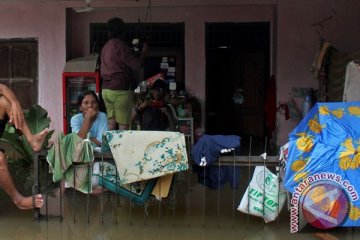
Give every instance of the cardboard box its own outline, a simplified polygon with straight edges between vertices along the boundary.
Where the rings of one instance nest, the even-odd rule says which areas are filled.
[[[94,54],[88,56],[74,59],[67,61],[64,68],[64,72],[95,72],[98,68],[98,54]]]

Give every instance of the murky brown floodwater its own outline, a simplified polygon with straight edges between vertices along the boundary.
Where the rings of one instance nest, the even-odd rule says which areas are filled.
[[[247,215],[234,210],[238,205],[247,185],[247,177],[244,170],[241,179],[242,187],[234,191],[227,185],[222,191],[210,190],[197,183],[195,173],[180,173],[175,180],[175,188],[171,190],[170,196],[160,202],[154,199],[150,199],[147,207],[131,204],[128,200],[121,198],[116,199],[114,194],[106,193],[102,196],[89,196],[89,215],[87,215],[87,196],[80,193],[75,193],[75,201],[71,189],[65,190],[63,201],[63,222],[53,215],[59,214],[59,191],[52,197],[48,198],[49,204],[48,211],[50,215],[47,221],[44,219],[39,222],[33,222],[33,211],[18,211],[8,199],[1,199],[0,206],[0,240],[11,239],[22,240],[34,239],[38,240],[45,239],[105,239],[121,239],[125,240],[156,239],[172,240],[183,239],[209,240],[214,239],[225,240],[251,240],[304,239],[308,240],[315,239],[358,239],[360,235],[359,228],[344,228],[327,231],[323,231],[311,229],[292,234],[289,230],[289,213],[285,207],[281,213],[279,219],[274,222],[266,224],[261,218]],[[41,210],[45,214],[46,207]]]

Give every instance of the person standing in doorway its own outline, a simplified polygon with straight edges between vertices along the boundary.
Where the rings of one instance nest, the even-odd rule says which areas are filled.
[[[148,50],[148,45],[144,42],[140,56],[135,56],[130,48],[123,39],[124,27],[124,23],[122,19],[116,17],[109,20],[107,23],[109,39],[102,49],[100,59],[100,70],[102,81],[102,95],[105,105],[108,118],[108,122],[109,130],[115,130],[118,123],[118,129],[123,130],[128,130],[130,126],[133,103],[133,91],[136,87],[136,80],[134,72],[142,66],[145,55]]]

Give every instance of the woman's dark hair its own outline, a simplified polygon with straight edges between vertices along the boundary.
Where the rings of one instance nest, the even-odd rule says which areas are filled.
[[[115,17],[110,19],[109,19],[107,23],[107,27],[109,35],[109,38],[121,38],[123,34],[124,30],[124,23],[122,19]]]
[[[99,105],[99,99],[95,92],[91,90],[84,90],[86,91],[81,92],[78,97],[78,106],[80,107],[84,98],[86,97],[84,96],[90,95],[94,96],[94,97]]]

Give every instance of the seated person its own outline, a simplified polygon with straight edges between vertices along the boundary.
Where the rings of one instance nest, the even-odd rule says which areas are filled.
[[[164,131],[168,129],[169,123],[169,118],[168,114],[166,110],[166,104],[164,90],[165,92],[166,83],[162,80],[155,81],[144,100],[137,108],[136,111],[137,115],[140,119],[140,126],[141,130],[153,130]]]
[[[80,138],[85,139],[89,136],[90,141],[92,142],[95,147],[100,147],[102,142],[102,136],[104,132],[108,130],[107,117],[105,113],[99,111],[99,100],[95,92],[90,90],[86,90],[78,96],[78,104],[80,112],[72,117],[70,122],[71,126],[72,132],[77,133]]]
[[[84,90],[78,97],[78,104],[80,112],[72,117],[70,122],[71,124],[71,128],[73,133],[77,133],[80,138],[85,139],[89,138],[92,143],[94,147],[101,147],[103,133],[108,130],[108,126],[107,117],[105,113],[99,111],[99,100],[95,92],[88,90]],[[101,187],[92,186],[95,187],[92,191],[93,194],[96,194],[102,191]],[[97,185],[97,180],[92,178],[93,185]]]

